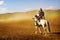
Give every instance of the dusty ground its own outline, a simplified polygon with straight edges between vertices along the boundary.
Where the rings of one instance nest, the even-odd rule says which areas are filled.
[[[47,36],[39,35],[19,35],[11,37],[10,36],[8,37],[0,37],[0,40],[60,40],[60,34],[51,34]]]
[[[59,32],[60,32],[60,14],[59,14],[60,12],[56,12],[54,11],[54,12],[49,12],[47,11],[46,13],[48,13],[45,15],[46,18],[49,22],[50,23],[50,30],[51,30],[51,33],[47,34],[47,36],[41,35],[41,34],[35,34],[34,32],[35,32],[36,29],[35,29],[34,21],[32,20],[32,17],[34,14],[31,14],[31,13],[35,13],[35,12],[30,12],[30,13],[27,12],[28,14],[18,14],[19,15],[15,14],[14,15],[12,14],[12,18],[10,17],[11,16],[11,14],[8,14],[8,16],[7,15],[4,15],[2,16],[0,15],[0,40],[60,40],[60,33]],[[20,19],[23,19],[23,20],[17,20],[18,19],[20,18]],[[10,21],[11,19],[12,21]],[[24,15],[22,16],[22,15]],[[16,18],[18,18],[16,19]],[[53,13],[53,14],[52,14]],[[27,16],[28,15],[28,16]],[[7,17],[7,18],[6,17]],[[22,17],[22,18],[21,18]],[[16,20],[17,20],[17,21]]]
[[[35,30],[35,25],[32,24],[35,23],[29,20],[25,20],[25,21],[16,22],[10,23],[1,23],[0,28],[0,40],[60,40],[60,33],[58,33],[59,29],[58,32],[56,28],[55,30],[52,25],[51,32],[52,33],[47,34],[47,36],[42,35],[40,34],[36,34],[34,33],[36,29]],[[57,26],[57,28],[58,28],[58,27]],[[53,28],[53,29],[52,30],[52,28]],[[55,31],[56,31],[56,32],[55,33]]]

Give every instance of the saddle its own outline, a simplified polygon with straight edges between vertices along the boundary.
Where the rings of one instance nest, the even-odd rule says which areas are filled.
[[[39,23],[41,19],[45,19],[45,17],[44,16],[40,16],[38,17]]]

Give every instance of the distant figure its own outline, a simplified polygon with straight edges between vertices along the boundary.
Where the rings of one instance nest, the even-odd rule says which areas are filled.
[[[38,14],[36,14],[37,16],[37,18],[40,22],[40,19],[45,19],[44,13],[41,7]]]
[[[44,19],[44,13],[41,7],[39,13],[39,18],[42,19]]]
[[[39,20],[39,23],[41,19],[45,19],[44,13],[42,9],[43,8],[40,8],[39,13],[36,14],[33,18],[37,17],[37,20]]]

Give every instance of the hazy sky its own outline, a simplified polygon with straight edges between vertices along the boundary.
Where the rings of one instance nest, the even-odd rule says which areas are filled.
[[[16,12],[25,11],[37,9],[41,8],[46,9],[60,9],[60,0],[0,0],[0,15],[1,13],[12,12]]]

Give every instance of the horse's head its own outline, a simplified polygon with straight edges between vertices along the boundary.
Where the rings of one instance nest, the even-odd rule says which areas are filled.
[[[35,16],[38,20],[39,17],[36,15]]]

